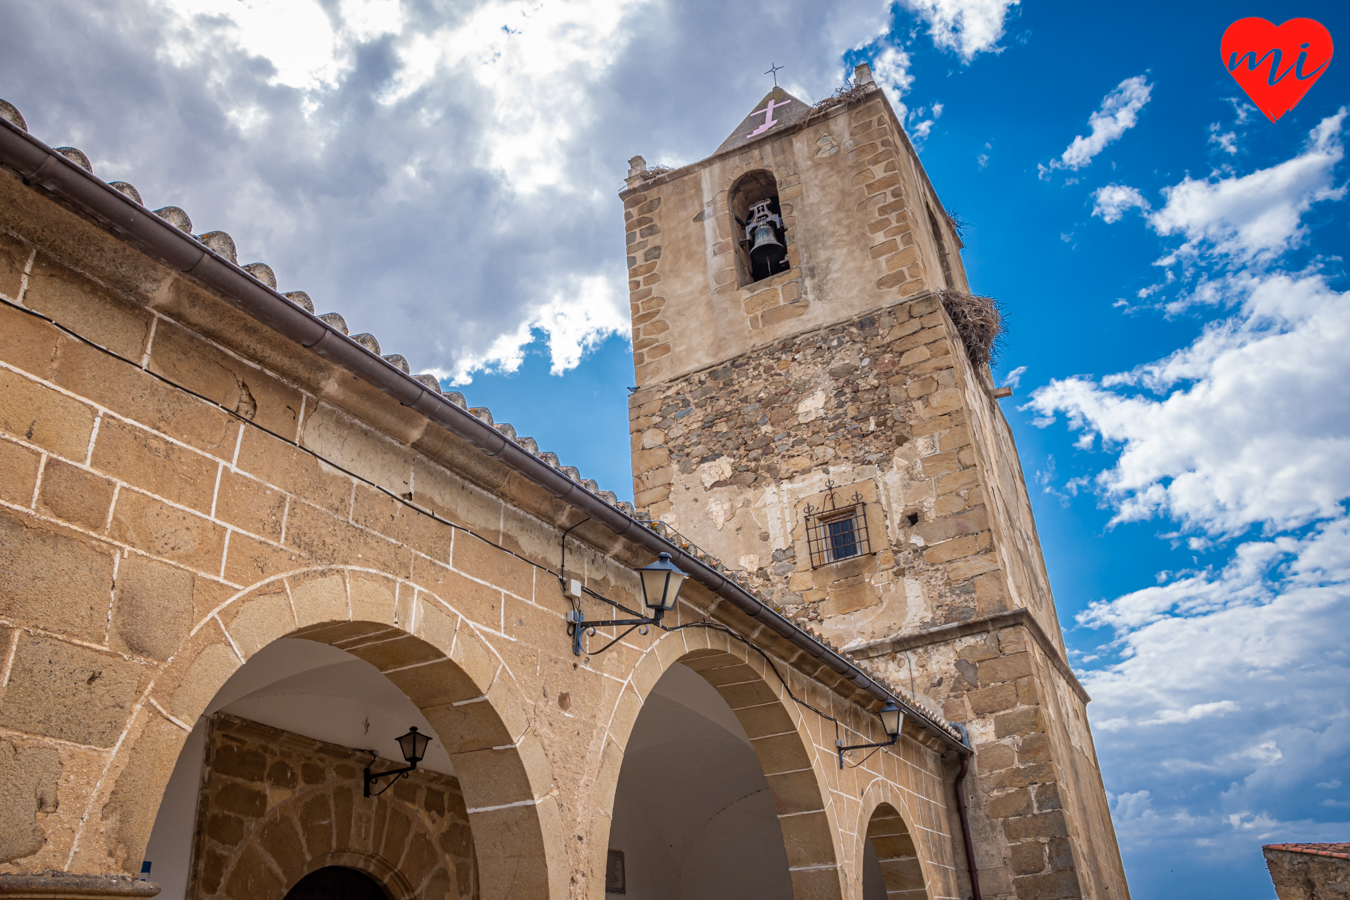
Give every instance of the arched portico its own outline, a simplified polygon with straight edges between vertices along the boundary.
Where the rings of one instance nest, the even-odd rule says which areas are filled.
[[[855,831],[856,839],[853,852],[854,870],[857,879],[854,896],[869,900],[928,900],[931,881],[923,855],[908,824],[911,819],[905,799],[892,783],[878,779],[869,786],[862,799],[861,813]],[[878,868],[871,874],[879,875],[881,884],[874,884],[869,877],[867,861],[869,845]]]
[[[643,654],[614,705],[596,782],[597,823],[589,895],[599,900],[604,894],[604,850],[625,750],[638,717],[657,682],[677,662],[693,670],[717,691],[743,727],[767,780],[784,843],[794,898],[844,898],[841,862],[844,855],[825,771],[836,763],[833,756],[824,759],[811,733],[811,725],[762,656],[716,630],[689,629],[661,635]],[[795,672],[783,666],[784,677],[795,677]]]
[[[558,896],[567,879],[563,852],[546,838],[559,832],[551,768],[536,738],[527,733],[528,722],[515,684],[499,658],[449,603],[413,583],[359,567],[323,567],[272,577],[204,613],[165,669],[139,692],[116,753],[104,772],[84,823],[75,837],[71,869],[106,870],[109,856],[124,870],[138,865],[174,762],[191,727],[229,676],[262,648],[283,637],[296,637],[329,644],[368,662],[403,691],[421,711],[448,752],[461,786],[477,854],[482,899]]]

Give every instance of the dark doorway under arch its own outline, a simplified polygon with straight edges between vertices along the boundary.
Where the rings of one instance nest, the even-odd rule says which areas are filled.
[[[326,866],[311,873],[300,880],[286,895],[285,900],[389,900],[389,895],[375,879],[358,870],[341,866]]]

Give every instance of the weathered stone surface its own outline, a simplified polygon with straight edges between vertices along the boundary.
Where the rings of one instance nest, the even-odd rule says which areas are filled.
[[[6,574],[0,581],[0,614],[13,621],[65,633],[83,640],[102,640],[113,584],[113,548],[74,533],[19,518],[7,510],[0,510],[0,571]]]
[[[113,605],[111,640],[113,646],[135,655],[167,660],[185,640],[192,626],[194,607],[194,576],[186,570],[143,556],[131,556],[120,563]]]
[[[43,512],[90,531],[101,532],[106,523],[116,484],[109,479],[56,458],[50,458],[44,468],[41,488],[38,498],[38,506]]]
[[[35,854],[46,843],[44,834],[37,824],[37,816],[55,811],[57,804],[57,785],[62,771],[58,753],[50,748],[17,746],[9,741],[0,740],[0,863],[9,863]]]
[[[1350,894],[1350,843],[1314,844],[1270,845],[1262,847],[1268,869],[1279,900],[1337,900]]]
[[[139,667],[116,656],[47,638],[23,635],[19,640],[8,688],[0,704],[0,726],[23,732],[99,747],[111,747],[126,724],[140,676]]]
[[[221,714],[213,719],[208,737],[205,795],[211,798],[195,840],[193,880],[204,898],[239,900],[277,900],[320,859],[330,857],[361,869],[380,882],[394,874],[416,885],[439,879],[451,892],[431,896],[470,900],[472,893],[452,888],[445,866],[463,873],[459,882],[469,889],[476,881],[475,852],[463,796],[457,778],[419,769],[378,798],[363,799],[360,770],[368,764],[381,771],[398,767],[389,760],[371,760],[368,754],[294,735]],[[454,840],[439,841],[442,834],[454,834]]]

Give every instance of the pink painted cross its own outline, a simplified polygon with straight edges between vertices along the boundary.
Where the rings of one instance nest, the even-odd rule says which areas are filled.
[[[753,137],[765,132],[771,127],[779,123],[773,117],[774,108],[789,105],[791,101],[778,101],[770,100],[765,110],[757,110],[751,113],[752,116],[761,112],[765,113],[765,122],[753,131],[749,133],[748,137]]]

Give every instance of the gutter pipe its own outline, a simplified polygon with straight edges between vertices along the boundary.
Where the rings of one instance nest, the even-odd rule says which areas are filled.
[[[668,552],[694,581],[769,628],[880,702],[894,702],[915,722],[965,759],[973,752],[965,740],[955,737],[946,725],[890,691],[849,660],[823,644],[724,575],[597,496],[507,438],[503,434],[296,305],[230,261],[157,216],[7,120],[0,118],[0,163],[16,171],[25,179],[110,228],[118,237],[210,289],[249,316],[345,370],[466,441],[569,505],[654,555]]]
[[[963,845],[971,884],[973,900],[982,900],[982,898],[968,818],[966,801],[962,785],[967,777],[971,753],[960,754],[960,770],[954,782],[954,789],[961,828]],[[969,738],[964,726],[958,725],[957,729],[961,732],[963,741],[968,742]]]

